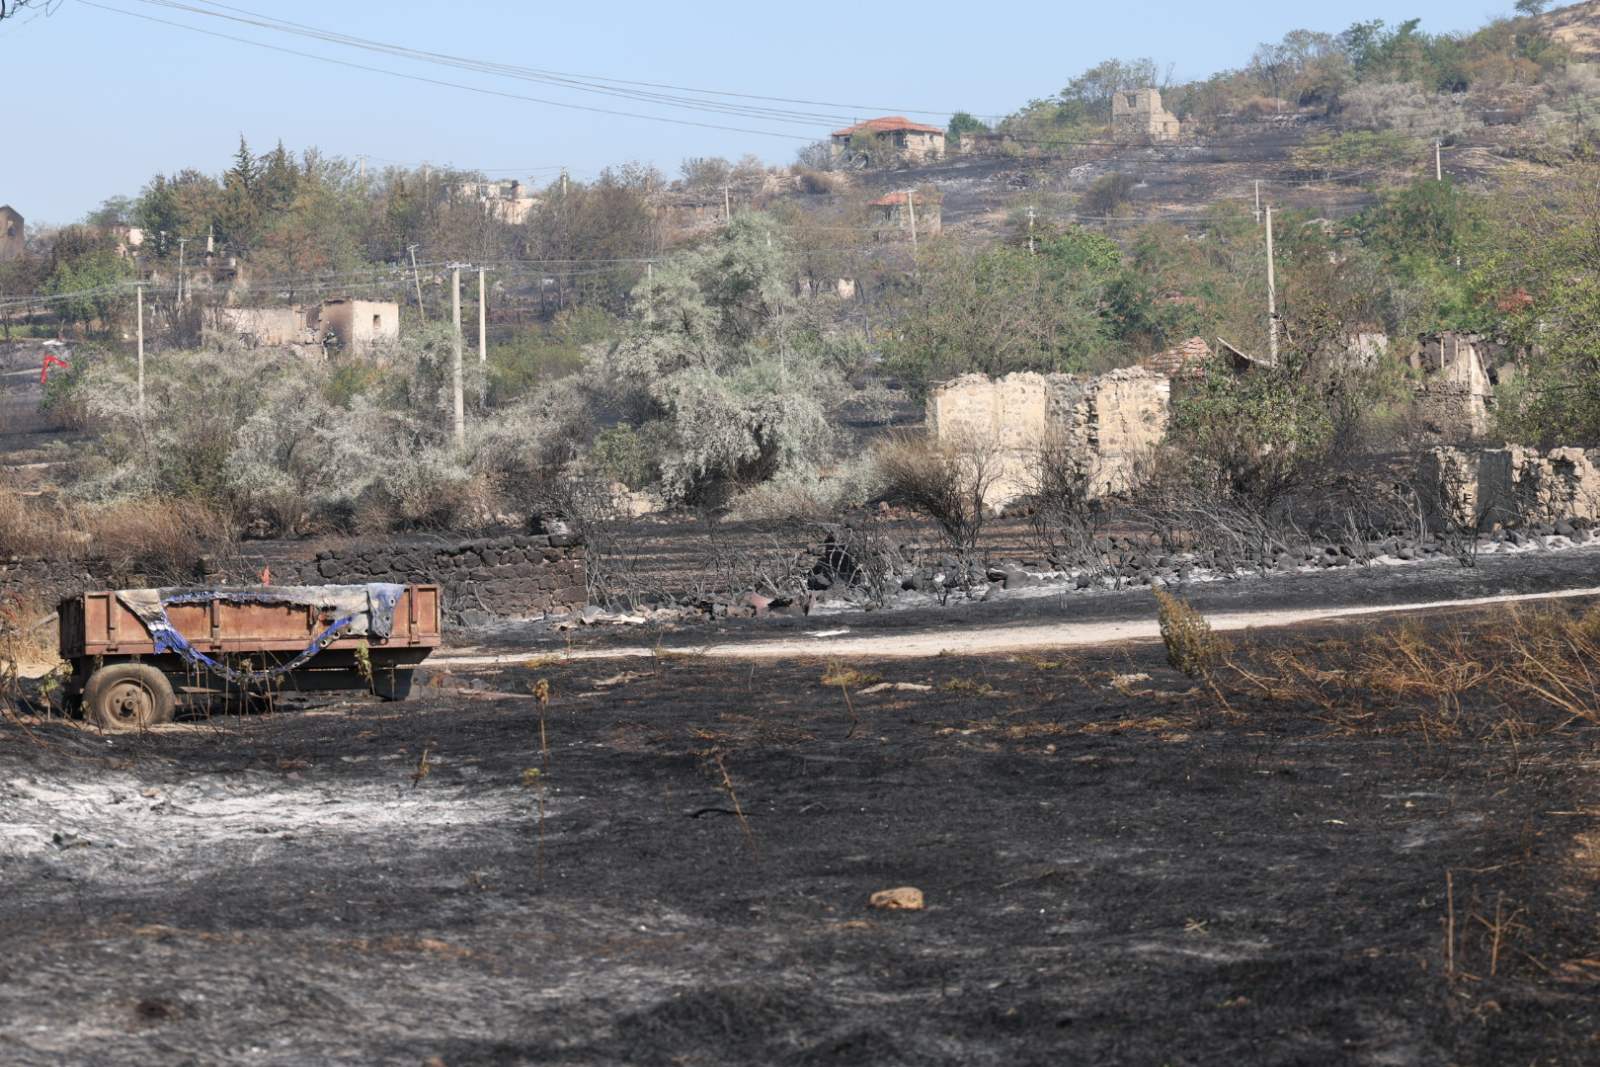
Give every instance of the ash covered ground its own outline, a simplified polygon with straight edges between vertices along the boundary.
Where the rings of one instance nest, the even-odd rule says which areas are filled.
[[[435,673],[405,705],[356,702],[182,724],[146,736],[103,737],[72,723],[27,720],[0,728],[1,1038],[9,1063],[795,1064],[976,1063],[1580,1063],[1600,1057],[1600,952],[1596,952],[1596,728],[1567,722],[1502,738],[1495,708],[1463,706],[1453,734],[1414,729],[1417,709],[1379,699],[1368,720],[1338,720],[1276,700],[1219,708],[1148,642],[1050,657],[951,657],[852,664],[854,678],[819,660],[752,664],[679,655]],[[1252,644],[1330,646],[1373,628],[1363,623],[1256,635]],[[872,892],[907,884],[925,892],[925,911],[871,910]],[[551,687],[542,750],[537,681]]]

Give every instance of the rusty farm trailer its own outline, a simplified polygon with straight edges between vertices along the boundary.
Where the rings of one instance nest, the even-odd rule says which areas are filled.
[[[62,601],[59,610],[61,656],[72,665],[67,694],[81,701],[86,718],[108,730],[140,729],[171,720],[177,703],[261,694],[362,688],[391,701],[406,697],[415,667],[441,642],[441,607],[439,586],[374,583],[344,586],[264,586],[91,591]]]

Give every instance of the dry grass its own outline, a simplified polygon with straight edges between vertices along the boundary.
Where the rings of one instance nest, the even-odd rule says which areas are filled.
[[[882,676],[855,669],[837,661],[831,661],[820,679],[822,685],[830,687],[842,687],[848,689],[860,689],[882,681]]]
[[[21,494],[12,489],[0,488],[0,556],[52,560],[98,559],[106,561],[116,573],[145,575],[156,580],[186,580],[194,577],[200,559],[229,547],[237,538],[231,521],[217,509],[192,500],[148,497],[94,504],[65,502]]]
[[[1319,717],[1350,730],[1418,730],[1429,740],[1450,740],[1470,731],[1515,741],[1531,731],[1579,722],[1600,726],[1600,606],[1578,615],[1560,608],[1514,609],[1451,625],[1426,627],[1415,620],[1379,630],[1355,642],[1324,642],[1278,648],[1250,656],[1228,656],[1211,678],[1233,698],[1312,709]]]

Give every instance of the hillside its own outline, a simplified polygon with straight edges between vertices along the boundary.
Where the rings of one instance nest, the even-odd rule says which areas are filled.
[[[1550,36],[1568,48],[1575,57],[1587,60],[1600,59],[1600,0],[1586,0],[1580,3],[1549,12],[1539,17],[1539,22]]]

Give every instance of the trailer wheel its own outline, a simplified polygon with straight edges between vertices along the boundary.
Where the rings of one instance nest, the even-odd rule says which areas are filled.
[[[120,732],[141,730],[173,720],[175,697],[171,684],[164,674],[152,666],[136,663],[119,663],[102,667],[89,678],[82,697],[84,717],[104,730]]]

